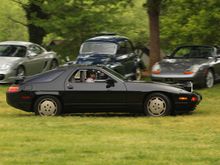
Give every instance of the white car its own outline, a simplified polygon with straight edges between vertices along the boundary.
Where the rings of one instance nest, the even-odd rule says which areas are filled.
[[[59,60],[55,52],[49,52],[40,46],[36,44],[30,42],[16,41],[7,41],[5,42],[0,42],[0,83],[9,83],[14,82],[14,78],[17,76],[28,76],[36,74],[50,70],[56,68],[59,64]]]

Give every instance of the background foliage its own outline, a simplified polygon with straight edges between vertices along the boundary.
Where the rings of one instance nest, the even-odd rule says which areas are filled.
[[[64,57],[68,55],[74,58],[77,54],[80,44],[86,39],[93,36],[98,33],[103,31],[112,32],[127,36],[136,43],[140,43],[144,45],[148,45],[149,32],[148,29],[148,19],[146,9],[142,6],[148,0],[115,0],[111,1],[103,0],[77,0],[73,1],[69,0],[55,0],[2,0],[0,7],[0,41],[9,40],[28,40],[27,28],[21,24],[26,24],[25,10],[22,10],[22,5],[13,1],[21,2],[25,4],[35,3],[41,6],[42,10],[49,15],[49,19],[38,19],[33,12],[31,23],[33,23],[44,28],[47,34],[44,38],[44,45],[48,45],[52,40],[62,40],[62,42],[56,46],[51,47]],[[220,21],[220,1],[216,0],[162,0],[161,15],[160,19],[161,45],[163,50],[168,51],[179,45],[186,44],[219,44],[220,40],[220,35],[218,32]]]
[[[162,9],[161,24],[161,39],[163,48],[167,49],[176,47],[177,45],[188,44],[220,44],[220,34],[218,31],[220,24],[220,0],[168,0],[166,6]]]
[[[26,27],[19,23],[16,23],[12,20],[16,20],[17,22],[26,23],[24,12],[20,6],[11,1],[7,0],[1,0],[0,5],[0,41],[13,40],[28,40],[28,35]]]

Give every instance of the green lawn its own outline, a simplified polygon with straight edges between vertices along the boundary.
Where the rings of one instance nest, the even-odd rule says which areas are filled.
[[[7,165],[29,164],[62,165],[76,165],[81,164],[110,165],[114,164],[119,165],[141,165],[154,164],[162,165],[175,164],[179,165],[183,164],[208,165],[220,165],[220,83],[211,89],[198,90],[203,96],[203,100],[194,113],[188,115],[154,118],[140,116],[126,115],[122,116],[118,115],[103,115],[77,115],[58,117],[46,117],[48,118],[37,117],[32,114],[23,112],[10,107],[5,102],[5,95],[6,87],[0,85],[0,164]]]

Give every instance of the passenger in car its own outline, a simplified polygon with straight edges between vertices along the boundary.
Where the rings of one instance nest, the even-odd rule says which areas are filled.
[[[91,72],[89,73],[88,74],[88,78],[87,76],[86,82],[91,83],[95,82],[96,76],[95,72]]]

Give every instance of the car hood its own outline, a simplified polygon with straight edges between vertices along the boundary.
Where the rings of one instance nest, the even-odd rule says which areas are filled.
[[[181,72],[181,73],[185,71],[187,69],[188,69],[194,65],[201,65],[206,64],[211,60],[209,59],[165,59],[163,60],[159,63],[161,68],[161,73],[174,73]]]
[[[139,81],[141,82],[136,81],[126,82],[127,90],[130,91],[139,91],[146,92],[159,91],[172,93],[176,94],[183,93],[188,94],[191,93],[181,88],[179,88],[176,86],[168,84],[156,82],[147,82]]]
[[[0,57],[0,66],[2,66],[4,64],[9,64],[18,62],[23,58],[17,57]]]
[[[84,54],[82,55],[78,55],[77,59],[76,60],[76,64],[94,65],[99,64],[105,64],[109,62],[110,60],[111,62],[111,55],[101,54]]]

